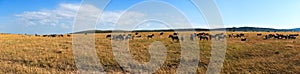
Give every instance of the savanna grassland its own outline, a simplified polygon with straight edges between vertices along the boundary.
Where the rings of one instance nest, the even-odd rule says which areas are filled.
[[[28,74],[61,73],[61,74],[78,73],[76,65],[74,59],[74,55],[72,49],[72,37],[42,37],[30,36],[14,34],[0,34],[0,72],[1,74],[5,73],[20,74],[24,73]],[[279,39],[273,39],[263,40],[263,36],[256,36],[257,33],[262,33],[263,35],[270,34],[266,32],[235,32],[233,34],[244,33],[248,41],[243,41],[239,38],[226,38],[227,47],[226,56],[221,73],[281,73],[289,73],[300,74],[300,38],[287,40],[288,39],[277,40]],[[180,43],[171,41],[168,37],[168,35],[173,33],[165,33],[164,36],[160,37],[158,32],[151,32],[155,34],[154,39],[148,39],[144,37],[150,33],[150,32],[144,32],[140,35],[144,36],[140,39],[129,40],[130,50],[131,54],[136,61],[141,62],[148,62],[150,57],[149,50],[149,46],[152,42],[156,41],[160,41],[166,46],[167,50],[167,56],[166,61],[160,69],[154,73],[161,74],[166,74],[175,73],[180,61]],[[97,51],[100,62],[104,68],[106,72],[111,73],[127,73],[127,71],[121,68],[114,57],[112,50],[111,40],[104,37],[108,34],[95,34],[95,47]],[[205,73],[207,69],[211,55],[211,41],[198,41],[200,50],[200,59],[197,72],[201,74]],[[276,32],[282,34],[300,34],[300,33],[296,32]],[[226,34],[230,34],[233,32],[229,32]]]

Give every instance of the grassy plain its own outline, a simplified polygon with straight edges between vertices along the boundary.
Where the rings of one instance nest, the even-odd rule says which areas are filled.
[[[49,37],[39,37],[22,35],[12,34],[0,34],[0,73],[27,73],[32,74],[39,73],[78,73],[77,70],[72,49],[72,37],[57,37],[53,38]],[[226,42],[227,44],[227,49],[225,62],[223,64],[222,73],[296,73],[300,74],[300,38],[293,40],[281,40],[275,39],[263,40],[262,36],[260,37],[256,36],[257,33],[270,34],[266,32],[234,32],[235,34],[240,33],[245,33],[248,40],[245,42],[240,41],[240,39],[236,38],[227,38]],[[163,66],[155,72],[158,74],[166,74],[175,73],[180,61],[180,43],[174,42],[167,38],[170,33],[165,33],[163,37],[158,37],[159,33],[155,32],[150,32],[155,34],[155,37],[152,39],[145,39],[147,38],[130,40],[129,44],[130,46],[130,51],[132,54],[133,58],[139,62],[149,62],[150,56],[148,50],[150,44],[155,41],[160,41],[166,46],[167,50],[167,59]],[[106,34],[95,34],[96,47],[97,51],[100,62],[104,68],[106,72],[111,73],[121,73],[128,72],[123,69],[119,65],[113,55],[111,41],[105,38]],[[211,45],[211,41],[199,41],[200,49],[200,59],[197,72],[201,74],[205,73],[210,59]],[[299,32],[277,32],[283,34],[300,34]],[[149,32],[145,32],[141,35],[144,36],[150,34]]]

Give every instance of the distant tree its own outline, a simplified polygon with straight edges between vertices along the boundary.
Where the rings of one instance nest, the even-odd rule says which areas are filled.
[[[231,28],[234,29],[231,31],[235,32],[236,31],[236,27]]]

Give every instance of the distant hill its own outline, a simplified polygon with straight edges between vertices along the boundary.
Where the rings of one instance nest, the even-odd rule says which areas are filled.
[[[300,28],[295,28],[291,30],[297,31],[300,31]]]
[[[245,31],[248,32],[248,31],[252,32],[250,31],[255,32],[281,32],[294,31],[290,29],[281,29],[267,28],[251,27],[240,27],[236,28],[232,27],[234,28],[226,28],[227,31]]]
[[[167,29],[151,30],[135,30],[131,32],[162,32],[160,31],[167,32],[172,32],[176,30],[177,31],[203,31],[218,30],[224,30],[233,32],[237,31],[250,32],[283,32],[296,31],[300,31],[300,28],[290,29],[280,29],[268,28],[252,27],[234,27],[230,28],[226,28],[210,29],[197,28],[193,29],[195,28],[181,29]],[[119,32],[128,32],[130,31],[122,30],[87,30],[89,31],[85,31],[75,32],[76,33],[104,33]]]

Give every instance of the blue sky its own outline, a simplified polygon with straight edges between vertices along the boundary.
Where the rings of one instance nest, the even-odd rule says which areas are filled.
[[[30,33],[32,34],[37,33],[41,34],[58,33],[67,33],[72,32],[73,21],[76,15],[76,11],[81,4],[81,0],[0,0],[0,32],[9,33]],[[300,28],[300,0],[215,0],[218,6],[224,22],[225,27],[241,27],[245,26],[254,27],[265,27],[281,29],[296,28]],[[121,14],[124,11],[133,5],[137,3],[142,2],[142,0],[112,0],[104,10],[103,19],[104,21],[100,22],[101,24],[97,25],[97,29],[113,29],[114,23],[118,18]],[[174,6],[184,14],[192,26],[198,28],[208,28],[200,13],[190,0],[160,0]],[[168,28],[160,24],[154,23],[149,23],[138,27],[141,29],[149,29]],[[143,18],[143,16],[148,14],[133,11],[132,14],[128,15],[130,17],[139,17]],[[178,22],[179,18],[177,16],[173,21],[177,23],[183,24],[184,23]]]

